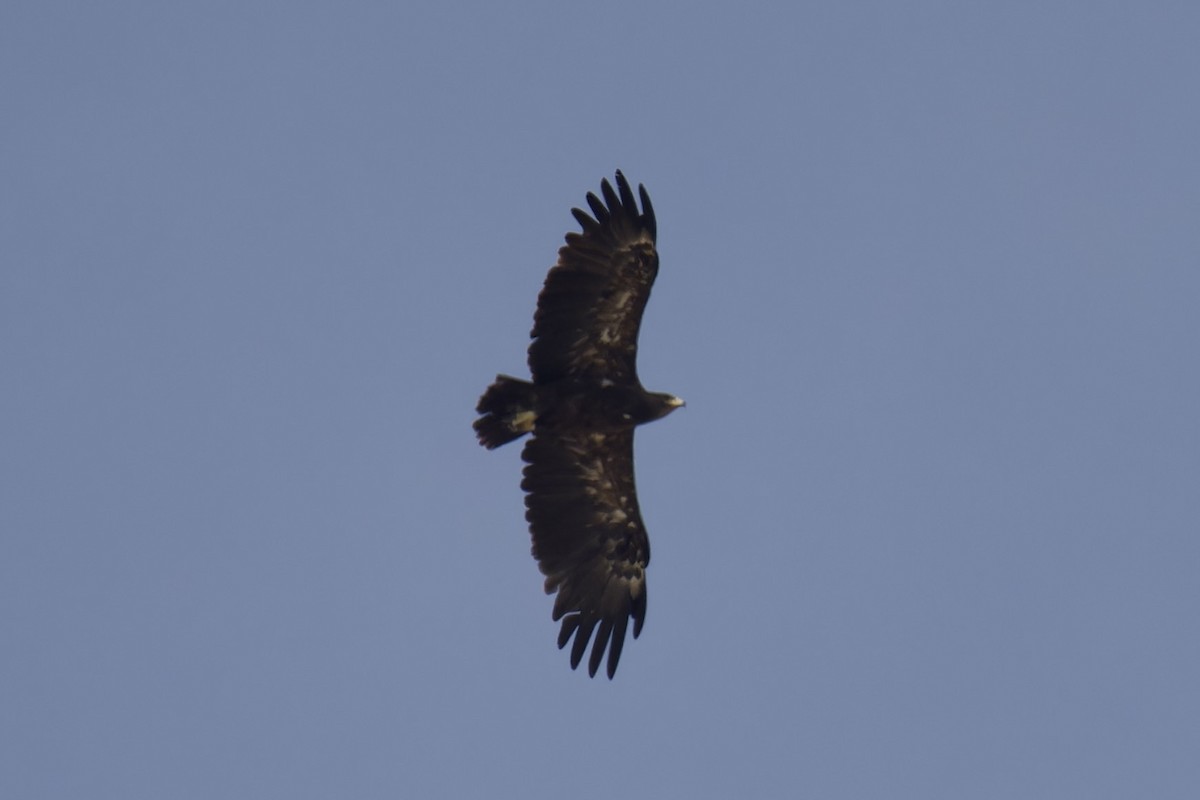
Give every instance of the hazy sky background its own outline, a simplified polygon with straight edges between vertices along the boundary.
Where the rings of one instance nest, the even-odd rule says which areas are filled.
[[[949,3],[8,3],[0,9],[0,792],[8,798],[1088,798],[1195,798],[1200,787],[1200,11],[1196,2]],[[637,434],[638,489],[654,548],[645,631],[626,646],[615,682],[569,670],[523,524],[518,446],[484,452],[470,431],[475,400],[496,372],[522,373],[536,294],[583,197],[618,167],[647,187],[657,207],[662,268],[643,328],[640,370],[647,387],[685,396],[689,407]]]

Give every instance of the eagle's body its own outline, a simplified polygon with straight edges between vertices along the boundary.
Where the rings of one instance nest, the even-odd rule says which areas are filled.
[[[614,676],[630,617],[635,639],[641,630],[646,610],[645,568],[650,558],[649,543],[638,506],[633,471],[633,431],[636,426],[662,417],[684,403],[672,395],[644,391],[636,374],[636,349],[641,317],[658,270],[655,217],[647,193],[640,185],[641,211],[623,174],[616,172],[617,191],[602,181],[603,200],[589,193],[587,200],[595,218],[578,209],[572,209],[584,232],[569,233],[539,297],[528,360],[533,382],[501,375],[479,401],[474,427],[481,443],[490,450],[527,433],[533,434],[523,452],[527,517],[533,540],[533,553],[546,577],[546,593],[558,592],[552,618],[562,620],[559,648],[574,638],[570,665],[577,668],[595,631],[588,672],[594,677],[607,647],[607,675]]]

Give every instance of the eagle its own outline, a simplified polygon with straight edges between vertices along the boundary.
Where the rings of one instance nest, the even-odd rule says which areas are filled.
[[[586,195],[591,214],[575,207],[571,212],[583,230],[568,233],[538,298],[527,359],[532,381],[500,374],[480,398],[473,427],[480,443],[490,450],[530,433],[522,453],[526,515],[532,537],[532,553],[545,577],[546,594],[557,593],[551,618],[562,621],[557,644],[561,650],[573,639],[569,664],[577,669],[595,633],[588,665],[589,676],[594,677],[607,651],[607,676],[614,678],[631,618],[634,639],[641,633],[647,608],[646,568],[650,559],[649,541],[639,508],[634,476],[633,436],[636,426],[662,418],[685,403],[673,394],[645,391],[636,369],[637,342],[642,316],[659,268],[654,210],[644,186],[638,185],[641,209],[625,176],[615,172],[616,189],[604,178],[600,196]]]

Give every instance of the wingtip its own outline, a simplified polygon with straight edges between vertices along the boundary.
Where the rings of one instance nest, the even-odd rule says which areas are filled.
[[[652,238],[656,241],[657,234],[656,225],[656,218],[653,206],[644,185],[639,183],[638,188],[639,194],[641,201],[641,216],[644,223]]]
[[[644,184],[637,184],[637,197],[640,201],[640,211],[629,181],[619,167],[614,174],[617,189],[614,193],[611,186],[606,177],[602,179],[601,186],[602,194],[608,203],[610,211],[616,211],[612,204],[613,198],[619,198],[621,206],[638,220],[650,234],[652,239],[656,240],[657,236],[655,212]]]

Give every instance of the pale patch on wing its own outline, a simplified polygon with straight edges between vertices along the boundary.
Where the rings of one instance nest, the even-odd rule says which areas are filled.
[[[603,516],[607,521],[613,524],[620,524],[625,523],[628,518],[627,514],[621,508],[615,508]],[[609,551],[611,552],[615,548],[610,544]]]
[[[627,317],[631,310],[629,302],[632,295],[630,291],[626,290],[621,292],[612,300],[606,304],[596,316],[606,322],[600,328],[597,335],[598,342],[603,345],[612,345],[618,341],[629,324]]]

